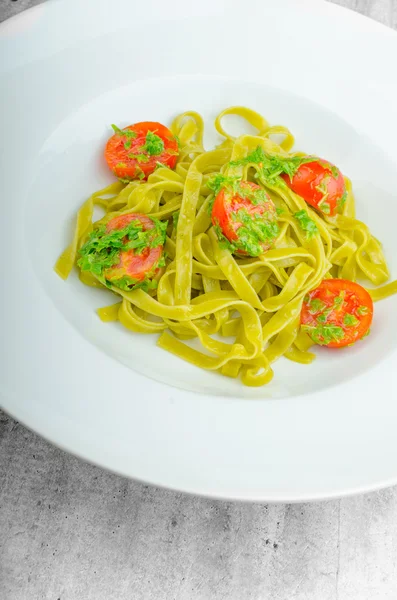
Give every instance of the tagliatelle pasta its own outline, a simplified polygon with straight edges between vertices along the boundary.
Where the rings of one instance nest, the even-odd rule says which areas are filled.
[[[310,294],[329,279],[368,281],[378,287],[369,291],[375,301],[397,292],[397,282],[388,283],[389,273],[380,242],[372,236],[367,226],[356,218],[351,182],[329,163],[317,161],[329,173],[313,194],[321,194],[313,206],[292,189],[298,168],[309,168],[314,158],[291,150],[295,139],[285,126],[272,126],[259,114],[245,107],[233,107],[225,110],[215,119],[215,128],[224,139],[214,150],[206,151],[203,146],[203,120],[196,112],[188,112],[176,117],[170,130],[180,146],[176,152],[171,139],[151,122],[145,130],[145,143],[137,146],[140,133],[134,126],[116,131],[112,144],[112,169],[122,179],[91,195],[79,211],[73,240],[57,261],[55,270],[65,280],[78,262],[81,281],[87,285],[109,288],[118,296],[118,302],[97,311],[103,322],[119,320],[131,332],[157,334],[160,347],[201,368],[213,370],[230,377],[240,377],[244,385],[258,386],[268,383],[273,375],[271,364],[281,356],[306,365],[316,357],[310,350],[314,343],[338,345],[348,327],[359,337],[360,316],[365,314],[363,304],[357,303],[356,312],[344,314],[344,332],[332,318],[330,305],[326,307],[327,288],[318,298]],[[256,129],[256,134],[234,138],[224,128],[222,120],[225,115],[238,115]],[[233,201],[250,198],[249,212],[240,207],[223,226],[223,203],[228,192]],[[147,265],[134,272],[134,278],[124,276],[132,260],[144,254]],[[117,143],[122,143],[129,160],[117,162]],[[92,222],[95,205],[105,210],[105,216],[96,223]],[[307,321],[302,321],[302,306],[310,298]],[[343,187],[343,198],[331,189],[331,183]],[[100,254],[102,262],[92,262]],[[318,319],[313,325],[310,315]]]

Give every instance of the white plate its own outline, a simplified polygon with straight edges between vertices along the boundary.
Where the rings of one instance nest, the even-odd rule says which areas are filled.
[[[338,496],[397,483],[397,413],[395,372],[397,365],[396,296],[377,306],[372,336],[366,343],[342,352],[321,352],[312,366],[300,366],[281,359],[276,365],[274,381],[267,387],[251,390],[234,381],[197,369],[156,348],[154,337],[131,334],[116,324],[101,324],[94,311],[109,300],[105,293],[82,287],[74,276],[65,284],[52,271],[53,262],[71,235],[73,216],[78,206],[93,191],[111,180],[100,155],[112,121],[120,124],[153,119],[168,123],[176,113],[193,108],[205,116],[208,146],[215,141],[212,124],[215,114],[228,105],[245,104],[263,113],[271,122],[286,124],[296,136],[297,146],[332,160],[353,179],[359,215],[382,241],[395,277],[397,273],[397,178],[395,140],[397,136],[396,34],[370,20],[318,0],[265,2],[250,0],[201,0],[197,3],[117,0],[61,0],[43,4],[1,25],[0,64],[2,155],[1,197],[3,226],[0,244],[3,259],[1,392],[4,409],[56,444],[88,460],[125,475],[156,484],[205,495],[247,500],[296,501]]]

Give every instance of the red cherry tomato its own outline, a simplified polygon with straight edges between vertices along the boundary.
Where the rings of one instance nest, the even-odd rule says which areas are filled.
[[[127,276],[142,282],[146,278],[152,279],[158,277],[163,270],[155,267],[163,254],[163,246],[159,245],[155,247],[147,247],[138,253],[133,249],[120,252],[120,260],[118,264],[111,268],[105,270],[104,275],[108,281],[114,281],[123,277]],[[130,213],[114,217],[108,222],[106,228],[106,233],[116,230],[124,229],[127,225],[133,221],[139,221],[142,225],[142,231],[148,231],[155,227],[153,222],[147,215],[136,213]]]
[[[216,197],[212,209],[212,223],[218,230],[231,244],[237,254],[255,256],[262,254],[271,247],[278,234],[278,228],[276,220],[276,209],[274,204],[263,188],[253,182],[241,181],[236,192],[229,185],[222,188]]]
[[[339,348],[353,344],[368,333],[373,318],[373,302],[368,292],[360,285],[352,281],[339,279],[326,279],[314,290],[309,293],[304,301],[301,313],[301,323],[303,330],[307,332],[315,343],[332,348]]]
[[[158,162],[172,169],[176,164],[178,153],[178,143],[171,131],[163,125],[157,122],[140,122],[117,131],[107,142],[105,150],[105,158],[109,167],[118,178],[129,180],[140,179],[146,179],[155,169]]]
[[[324,215],[331,216],[335,215],[342,206],[346,198],[346,189],[342,173],[338,168],[329,162],[321,159],[316,159],[311,162],[307,162],[300,165],[292,179],[287,175],[283,173],[282,177],[286,183],[294,192],[300,196],[310,205],[322,212]]]

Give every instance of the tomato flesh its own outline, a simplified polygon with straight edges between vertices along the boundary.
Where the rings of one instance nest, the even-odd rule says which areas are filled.
[[[275,205],[271,199],[260,186],[252,182],[241,181],[237,192],[225,187],[220,190],[215,199],[212,209],[212,224],[220,229],[224,237],[230,242],[235,242],[237,247],[240,238],[239,231],[244,225],[239,215],[244,214],[249,215],[252,219],[259,220],[265,223],[269,222],[274,223],[277,215]],[[274,240],[270,239],[267,241],[259,241],[260,250],[258,254],[262,253],[269,249],[272,245]],[[246,255],[251,253],[242,247],[237,249],[237,254]],[[259,200],[255,200],[255,194],[260,192],[261,196]],[[254,256],[257,254],[250,254]]]
[[[368,292],[360,285],[352,281],[339,279],[326,279],[314,290],[305,297],[301,313],[301,323],[303,330],[307,332],[315,343],[332,348],[341,348],[352,344],[360,339],[368,333],[373,317],[373,302]]]
[[[341,171],[330,162],[321,159],[317,159],[310,162],[302,163],[292,178],[285,174],[281,176],[289,187],[293,191],[304,199],[307,203],[320,211],[327,216],[334,216],[342,206],[346,197],[346,189],[344,179]]]
[[[153,248],[147,247],[140,253],[136,253],[135,249],[126,250],[121,252],[119,263],[110,269],[105,270],[104,275],[108,281],[114,281],[123,277],[127,276],[137,280],[142,281],[148,278],[152,279],[157,277],[163,270],[155,267],[163,254],[163,246],[160,245]],[[124,229],[131,221],[139,221],[142,225],[142,230],[147,231],[154,228],[154,224],[152,220],[144,214],[136,213],[130,213],[114,217],[108,222],[106,228],[106,233],[116,230]]]
[[[144,180],[155,170],[158,162],[172,169],[175,167],[178,155],[178,142],[170,130],[159,122],[142,122],[126,127],[113,135],[108,141],[105,148],[105,158],[109,167],[118,178],[129,180],[139,179]],[[158,153],[152,154],[145,148],[148,133],[155,134],[161,141]],[[153,150],[157,153],[155,145]]]

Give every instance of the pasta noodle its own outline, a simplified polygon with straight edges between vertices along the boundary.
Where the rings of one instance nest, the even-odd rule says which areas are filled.
[[[63,279],[67,278],[76,263],[79,251],[94,228],[106,223],[118,214],[143,213],[167,223],[166,266],[156,289],[126,291],[113,286],[112,291],[120,298],[117,303],[97,311],[103,322],[118,320],[132,332],[159,334],[158,346],[201,368],[216,371],[228,377],[240,377],[244,385],[259,386],[272,380],[272,363],[281,357],[304,364],[310,363],[316,356],[309,351],[314,342],[300,327],[300,315],[304,296],[327,278],[360,279],[381,287],[369,291],[375,301],[397,292],[397,282],[388,283],[389,272],[379,241],[372,236],[367,226],[355,218],[355,203],[350,180],[345,178],[347,197],[341,214],[333,217],[320,215],[279,178],[273,183],[263,179],[258,164],[243,161],[259,147],[272,156],[285,157],[306,155],[290,152],[295,140],[287,127],[270,125],[261,115],[245,107],[232,107],[223,111],[215,120],[215,128],[224,139],[215,150],[205,151],[203,144],[203,120],[196,112],[187,112],[177,117],[171,127],[172,133],[180,139],[180,148],[175,170],[160,165],[145,181],[116,182],[93,194],[79,210],[73,240],[57,261],[55,270]],[[279,234],[273,247],[258,257],[238,256],[219,243],[208,210],[214,195],[210,182],[218,175],[260,183],[277,207]],[[234,138],[223,126],[224,115],[238,115],[256,129],[256,134]],[[304,209],[317,228],[319,234],[308,237],[295,216]],[[103,283],[91,273],[80,271],[80,278],[86,285],[103,287]],[[92,222],[95,205],[105,210],[105,216],[96,223]]]

